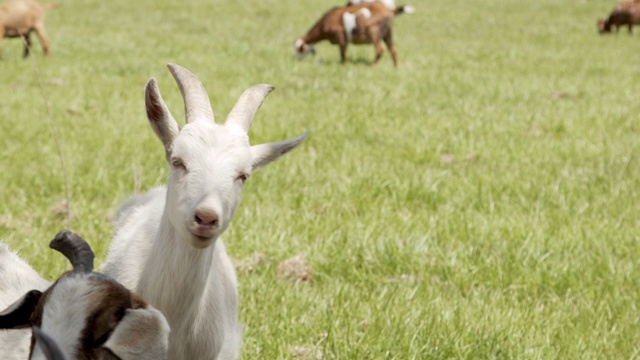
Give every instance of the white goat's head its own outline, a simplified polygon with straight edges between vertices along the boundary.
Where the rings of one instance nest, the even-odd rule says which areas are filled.
[[[122,360],[145,359],[166,359],[168,350],[169,325],[162,314],[148,305],[143,299],[112,279],[102,274],[92,272],[94,255],[90,247],[82,238],[65,229],[56,236],[49,246],[64,254],[73,265],[73,270],[65,273],[51,286],[45,291],[32,290],[0,313],[0,329],[19,329],[31,327],[35,329],[31,342],[30,359],[68,359],[97,360],[118,359]]]
[[[181,129],[169,111],[161,96],[155,78],[151,79],[146,85],[145,98],[147,116],[154,131],[164,145],[166,158],[170,166],[170,173],[168,181],[166,210],[171,224],[180,238],[185,239],[195,248],[209,247],[227,228],[238,205],[244,183],[253,171],[264,166],[296,147],[306,138],[307,133],[286,141],[250,146],[248,132],[255,114],[267,95],[274,89],[271,85],[257,85],[244,92],[222,125],[216,123],[206,90],[196,76],[186,69],[174,64],[168,64],[169,68],[179,87],[185,103],[186,125]]]

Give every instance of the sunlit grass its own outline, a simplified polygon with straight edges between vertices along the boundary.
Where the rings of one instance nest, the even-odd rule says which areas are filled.
[[[267,260],[239,271],[242,321],[245,325],[244,354],[245,359],[282,358],[422,359],[427,358],[572,358],[577,359],[636,358],[640,351],[639,143],[638,57],[640,35],[597,36],[595,22],[614,6],[605,1],[489,1],[472,5],[466,1],[411,1],[417,13],[396,18],[394,28],[400,66],[394,70],[388,53],[372,68],[373,47],[349,47],[350,64],[340,65],[338,47],[319,43],[317,56],[299,61],[293,55],[293,44],[332,4],[317,0],[303,2],[198,0],[184,4],[166,1],[61,1],[62,6],[47,13],[53,57],[43,60],[37,43],[35,53],[67,167],[73,213],[69,226],[89,240],[102,263],[111,235],[111,215],[126,196],[164,183],[167,172],[162,147],[144,119],[143,84],[154,75],[176,118],[183,118],[182,100],[165,64],[173,61],[198,73],[209,93],[216,117],[222,121],[242,91],[259,82],[277,86],[259,112],[251,131],[252,143],[280,140],[311,130],[311,136],[299,149],[251,177],[232,226],[224,236],[229,251],[235,259],[248,259],[257,251]],[[61,256],[47,248],[48,241],[68,223],[59,210],[65,199],[63,177],[33,63],[21,59],[21,43],[5,39],[0,62],[0,185],[0,237],[50,280],[58,276],[66,265]],[[313,281],[295,284],[276,278],[278,263],[297,254],[305,255],[313,269]]]

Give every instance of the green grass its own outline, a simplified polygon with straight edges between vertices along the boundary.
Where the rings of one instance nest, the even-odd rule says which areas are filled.
[[[340,65],[338,48],[327,43],[317,45],[318,56],[299,61],[293,56],[293,43],[332,5],[324,1],[195,0],[186,5],[168,1],[81,1],[60,0],[61,7],[47,13],[53,56],[45,61],[36,43],[36,57],[66,162],[74,217],[69,224],[56,210],[65,200],[64,181],[33,62],[21,60],[21,42],[5,39],[0,62],[0,237],[49,279],[56,279],[67,263],[46,245],[56,232],[68,226],[89,240],[102,263],[112,233],[111,216],[126,196],[164,183],[167,173],[162,146],[146,123],[142,88],[153,75],[176,118],[183,119],[182,100],[165,64],[173,61],[198,73],[209,93],[217,118],[223,120],[243,90],[259,82],[277,85],[259,112],[251,132],[253,143],[280,140],[311,130],[310,138],[295,152],[251,177],[225,242],[233,258],[246,259],[257,251],[271,260],[240,271],[241,319],[245,326],[243,358],[406,359],[492,358],[545,359],[634,359],[640,357],[640,104],[638,100],[640,35],[596,35],[596,19],[609,13],[614,2],[581,0],[561,1],[487,0],[477,4],[459,0],[408,0],[418,12],[397,18],[393,27],[401,67],[394,69],[388,52],[376,67],[370,65],[374,52],[370,46],[348,48],[349,64]],[[277,264],[294,255],[304,254],[313,268],[313,281],[296,285],[276,277]]]

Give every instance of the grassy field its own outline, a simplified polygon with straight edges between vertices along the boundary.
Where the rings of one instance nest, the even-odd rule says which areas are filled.
[[[65,219],[65,184],[34,62],[21,60],[21,42],[5,39],[0,60],[0,237],[49,279],[56,279],[67,263],[46,245],[56,232],[68,226],[89,240],[102,263],[112,234],[111,216],[126,196],[163,184],[168,172],[161,145],[149,127],[144,114],[143,88],[149,77],[157,76],[163,95],[178,120],[183,118],[182,99],[165,63],[177,62],[199,75],[209,93],[217,118],[223,120],[243,90],[259,82],[277,86],[260,110],[250,134],[254,143],[286,139],[310,129],[310,138],[295,152],[251,177],[235,219],[224,237],[231,255],[238,260],[242,318],[245,328],[243,359],[448,359],[452,358],[583,359],[640,359],[640,63],[640,34],[597,35],[596,19],[609,13],[615,2],[599,0],[488,0],[477,3],[461,0],[409,0],[418,12],[396,18],[394,31],[401,66],[395,69],[387,52],[378,66],[371,66],[374,52],[371,46],[349,47],[350,64],[340,65],[338,47],[320,43],[316,57],[297,61],[292,45],[331,5],[343,2],[254,0],[137,1],[57,0],[62,6],[47,13],[53,55],[44,61],[38,44],[34,45],[38,67],[67,168],[73,218]],[[279,263],[298,254],[307,258],[313,280],[296,283],[277,277]]]

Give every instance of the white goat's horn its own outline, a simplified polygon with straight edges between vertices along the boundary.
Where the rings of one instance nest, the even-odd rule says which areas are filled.
[[[254,117],[267,95],[274,89],[274,85],[264,84],[256,85],[250,88],[243,93],[229,114],[225,124],[234,124],[241,127],[246,132],[248,132]]]
[[[184,100],[186,122],[189,123],[198,120],[214,121],[214,117],[208,96],[206,91],[199,79],[190,71],[176,64],[167,64],[168,67],[178,85]]]

